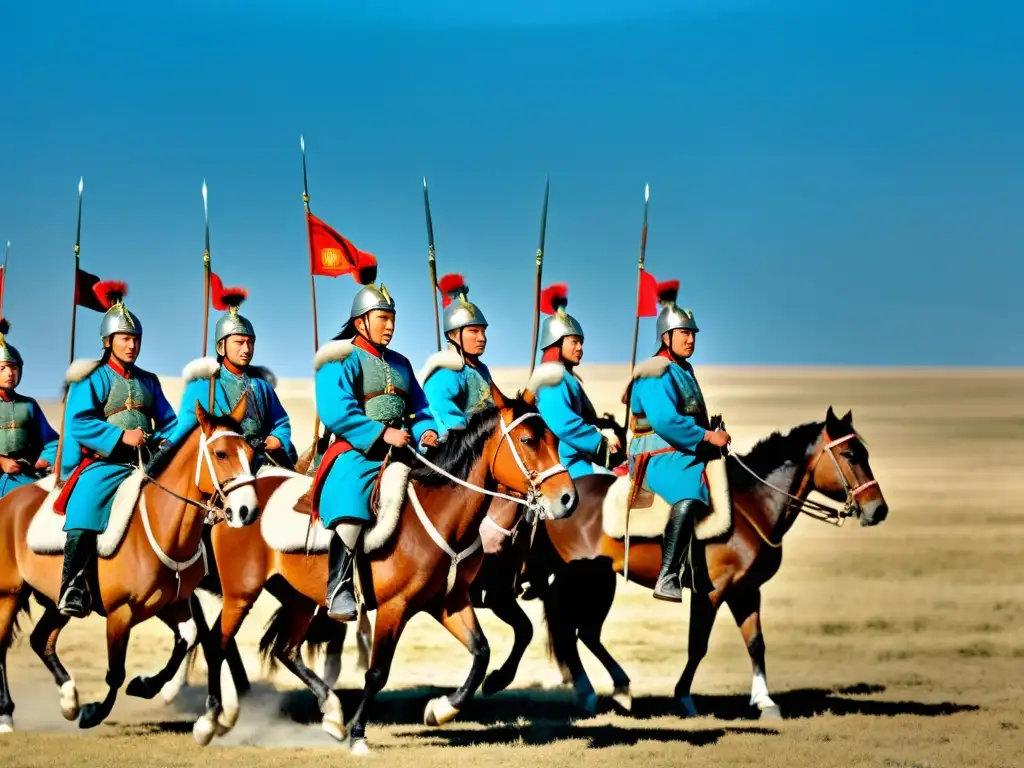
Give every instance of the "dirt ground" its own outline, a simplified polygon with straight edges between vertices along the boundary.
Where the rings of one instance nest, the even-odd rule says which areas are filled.
[[[764,589],[763,617],[770,689],[785,719],[757,721],[747,706],[752,673],[746,651],[728,613],[721,614],[694,686],[700,718],[680,720],[670,697],[686,656],[687,612],[622,581],[603,639],[633,679],[634,714],[613,714],[609,703],[595,719],[571,720],[572,696],[547,658],[540,605],[524,603],[538,631],[512,690],[491,699],[478,695],[457,721],[440,730],[421,725],[426,699],[460,685],[471,661],[459,644],[427,617],[414,619],[400,644],[392,676],[367,729],[374,758],[396,768],[494,764],[524,766],[579,764],[616,767],[628,760],[647,766],[1003,766],[1024,765],[1024,562],[1024,372],[999,372],[697,369],[713,409],[722,410],[740,452],[771,431],[822,418],[829,403],[841,414],[851,407],[892,512],[878,528],[832,527],[803,518],[786,538],[783,570]],[[0,766],[220,766],[238,763],[268,767],[322,759],[351,760],[351,755],[318,728],[314,701],[285,670],[269,680],[259,669],[254,649],[275,601],[264,596],[239,634],[254,685],[235,731],[203,750],[192,741],[191,725],[203,709],[205,670],[201,656],[187,687],[173,705],[120,697],[109,722],[89,732],[61,719],[56,688],[23,637],[8,656],[18,733],[0,736]],[[78,682],[83,702],[102,695],[105,664],[103,623],[95,618],[72,623],[60,640],[61,657]],[[170,652],[169,632],[155,621],[136,629],[128,655],[128,676],[157,670]],[[581,372],[597,407],[617,414],[622,368],[592,367]],[[488,612],[480,614],[496,667],[511,645],[511,632]],[[350,639],[339,686],[347,715],[361,684]],[[306,383],[292,383],[290,407],[299,437],[311,431]],[[611,694],[610,680],[584,649],[584,661],[600,694]],[[498,375],[508,390],[523,380],[521,371]]]

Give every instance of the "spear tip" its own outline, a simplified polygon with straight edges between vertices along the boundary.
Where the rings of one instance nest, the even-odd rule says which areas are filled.
[[[645,184],[645,202],[649,202],[649,184]]]
[[[424,175],[423,180],[423,185],[424,189],[427,189],[427,181]]]
[[[305,149],[304,140],[304,135],[300,133],[300,148],[303,153]]]
[[[80,177],[80,179],[78,187],[79,194],[81,195],[83,191],[84,185],[84,177]]]

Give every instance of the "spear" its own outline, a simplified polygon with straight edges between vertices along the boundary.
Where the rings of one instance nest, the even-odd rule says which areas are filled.
[[[78,285],[80,254],[80,239],[83,203],[84,177],[80,177],[78,188],[78,208],[74,254],[75,264],[70,343],[69,366],[74,362],[75,354],[76,320],[78,300]],[[67,399],[70,388],[66,385],[62,406],[60,431],[55,459],[54,470],[56,477],[56,487],[60,487],[64,484],[61,475],[62,454],[66,423]]]
[[[204,273],[204,299],[203,322],[203,338],[202,357],[207,356],[208,346],[209,312],[211,301],[210,295],[212,286],[211,273],[210,237],[208,211],[208,189],[204,178],[202,186],[202,194],[204,206],[204,251],[203,255]],[[208,399],[208,409],[211,414],[213,413],[215,398],[215,376],[210,376]]]
[[[3,266],[0,270],[0,317],[2,317],[2,309],[8,273],[8,262],[10,247],[10,243],[9,239],[6,243],[5,254]]]
[[[539,337],[540,303],[543,259],[546,234],[546,229],[550,184],[549,177],[546,181],[540,228],[539,244],[536,254],[536,265],[534,309],[533,338],[529,371],[531,376],[534,370]]]
[[[311,253],[313,246],[310,216],[310,199],[308,192],[307,172],[305,152],[304,135],[300,135],[300,147],[302,158],[303,182],[303,193],[302,197],[304,205],[307,228],[307,236]],[[310,279],[314,349],[315,355],[319,348],[318,333],[317,307],[314,277],[312,269],[312,259],[311,257]],[[313,441],[315,458],[317,444],[320,438],[320,423],[318,413],[314,410],[314,437]]]
[[[423,180],[423,190],[428,242],[428,257],[434,313],[436,342],[437,350],[441,352],[441,340],[437,291],[437,279],[434,238],[427,182],[424,175]]]

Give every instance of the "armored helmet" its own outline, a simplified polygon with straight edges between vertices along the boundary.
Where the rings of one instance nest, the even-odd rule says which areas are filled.
[[[218,319],[215,329],[215,342],[218,354],[223,354],[221,343],[228,337],[232,335],[238,335],[251,337],[255,340],[256,334],[254,328],[249,320],[239,314],[239,308],[246,298],[248,294],[246,289],[238,287],[230,288],[224,288],[217,274],[211,273],[212,288],[211,297],[214,308],[226,312]]]
[[[467,298],[469,290],[461,274],[449,274],[442,277],[438,282],[438,288],[443,295],[442,305],[444,309],[443,318],[443,331],[446,335],[450,331],[470,326],[488,326],[487,320],[481,310]]]
[[[385,285],[381,283],[379,288],[372,282],[363,286],[354,296],[351,307],[349,320],[335,339],[350,339],[356,335],[354,320],[365,315],[374,310],[379,310],[395,312],[396,308],[395,303]]]
[[[129,290],[126,283],[118,281],[104,281],[96,284],[93,289],[102,306],[106,307],[106,311],[101,321],[100,328],[100,334],[104,347],[108,346],[110,337],[117,333],[122,333],[141,337],[143,332],[142,324],[138,317],[127,309],[124,303],[124,298]]]
[[[9,332],[10,326],[9,322],[5,319],[0,319],[0,363],[5,363],[23,367],[23,360],[17,349],[6,340],[5,336]]]
[[[583,338],[584,334],[581,326],[577,320],[565,311],[568,302],[567,293],[567,286],[563,284],[555,284],[547,288],[541,293],[540,308],[543,313],[549,315],[543,322],[539,344],[541,349],[545,349],[559,342],[566,336],[576,335]]]
[[[676,329],[687,329],[697,333],[699,329],[696,323],[692,312],[688,309],[679,307],[676,303],[680,281],[675,280],[657,284],[657,301],[663,308],[657,319],[656,326],[656,332],[658,343],[660,348],[663,333]]]

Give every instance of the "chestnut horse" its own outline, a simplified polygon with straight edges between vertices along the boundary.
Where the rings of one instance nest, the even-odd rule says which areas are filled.
[[[204,525],[223,515],[230,527],[244,527],[258,519],[259,511],[250,464],[254,453],[240,433],[247,400],[245,395],[228,417],[212,417],[197,403],[197,427],[177,443],[158,452],[145,467],[125,481],[114,500],[109,529],[98,537],[98,561],[89,579],[93,596],[93,610],[106,617],[108,660],[106,680],[109,689],[104,701],[79,707],[77,686],[55,653],[58,636],[68,621],[56,608],[61,583],[63,542],[62,521],[50,508],[56,479],[53,475],[9,493],[0,502],[0,642],[0,733],[13,730],[13,703],[7,682],[7,653],[16,633],[18,613],[29,610],[29,599],[33,594],[45,610],[31,634],[30,645],[52,674],[60,690],[60,706],[66,720],[79,719],[80,728],[95,727],[110,714],[125,676],[125,658],[131,628],[155,615],[175,632],[174,654],[180,662],[195,634],[188,599],[206,570],[201,538]],[[225,509],[222,514],[208,504],[213,495],[224,499]]]
[[[736,621],[754,667],[750,704],[768,718],[782,715],[767,691],[765,645],[761,627],[761,588],[781,566],[783,538],[801,513],[841,526],[846,517],[857,516],[863,526],[874,526],[886,519],[889,510],[870,467],[867,449],[852,424],[852,411],[839,419],[829,406],[824,422],[807,423],[762,439],[746,456],[727,455],[726,468],[732,503],[732,529],[703,547],[713,591],[691,591],[687,663],[674,690],[684,716],[697,716],[690,689],[699,664],[707,652],[709,636],[719,608],[725,602]],[[574,684],[578,702],[589,715],[596,710],[597,698],[578,655],[577,638],[601,661],[613,680],[615,702],[627,710],[631,707],[630,679],[601,643],[600,634],[614,597],[615,575],[624,572],[624,541],[609,537],[602,529],[602,504],[614,478],[590,476],[576,480],[581,499],[579,508],[571,520],[546,522],[544,539],[532,552],[555,577],[542,595],[551,651],[567,679]],[[660,571],[661,540],[631,538],[628,568],[628,579],[652,590]],[[807,499],[813,490],[845,506],[840,511]]]
[[[198,744],[204,745],[235,726],[240,709],[229,671],[222,668],[222,654],[264,587],[281,602],[260,644],[262,658],[281,662],[313,691],[323,713],[322,728],[339,741],[349,736],[355,754],[366,753],[365,722],[374,698],[385,685],[397,643],[408,620],[418,612],[428,612],[464,644],[474,658],[467,680],[453,695],[429,701],[424,715],[427,725],[441,725],[453,719],[482,683],[489,658],[489,646],[477,622],[468,590],[480,566],[479,532],[486,519],[509,534],[520,505],[543,518],[556,519],[571,515],[577,500],[574,484],[558,458],[557,442],[535,409],[535,394],[528,391],[519,399],[507,399],[494,390],[495,405],[473,413],[462,434],[454,434],[427,457],[412,455],[424,465],[399,476],[399,489],[384,470],[380,483],[381,500],[377,524],[366,532],[357,568],[360,590],[369,609],[377,609],[371,657],[362,699],[347,729],[336,693],[303,663],[299,651],[320,606],[326,605],[327,543],[332,533],[309,521],[288,533],[279,524],[281,503],[273,497],[278,492],[291,507],[297,497],[294,488],[308,488],[309,478],[287,470],[267,470],[255,481],[264,516],[262,525],[242,530],[214,530],[212,539],[223,602],[220,617],[211,627],[219,641],[206,646],[209,693],[206,712],[197,721],[192,732]],[[387,512],[393,507],[395,516],[389,527]],[[496,484],[515,496],[491,490]],[[403,496],[408,477],[409,496]]]

